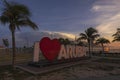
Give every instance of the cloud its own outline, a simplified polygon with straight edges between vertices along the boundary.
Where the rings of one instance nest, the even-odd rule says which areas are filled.
[[[60,32],[56,32],[53,34],[60,34],[61,36],[65,36],[65,38],[70,38],[68,39],[74,40],[75,39],[75,35],[73,34]]]
[[[116,30],[116,28],[120,27],[120,4],[119,6],[120,0],[100,0],[96,1],[93,5],[93,6],[91,10],[98,16],[94,19],[96,23],[98,23],[100,24],[96,26],[98,27],[96,27],[100,33],[104,36],[111,38],[112,34],[114,34]]]
[[[61,32],[57,32],[45,31],[32,31],[28,32],[16,32],[16,43],[17,47],[29,46],[33,46],[34,44],[34,42],[39,41],[44,37],[48,37],[52,39],[55,38],[67,38],[71,40],[74,40],[75,39],[75,35],[73,34]],[[11,36],[10,34],[5,37],[6,38],[9,40],[10,46],[11,48],[11,41],[12,43],[11,39],[12,41]],[[0,44],[2,45],[3,44],[1,38],[0,41],[1,39]]]

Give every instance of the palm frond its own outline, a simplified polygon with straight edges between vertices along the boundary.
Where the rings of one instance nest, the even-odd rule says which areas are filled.
[[[120,28],[118,28],[116,33],[111,36],[114,37],[113,41],[111,42],[120,41]]]
[[[27,20],[21,20],[16,23],[16,24],[18,27],[19,29],[19,26],[24,26],[22,27],[28,26],[35,30],[38,29],[37,25],[29,19],[25,19]]]
[[[102,44],[100,43],[105,44],[109,43],[111,42],[107,39],[102,37],[102,38],[97,39],[96,42],[98,44]]]
[[[0,15],[0,22],[3,24],[9,23],[10,20],[9,19],[7,16],[2,15],[1,17]]]
[[[14,14],[18,15],[26,16],[30,16],[30,12],[28,8],[25,6],[21,4],[16,4],[12,5],[12,8],[11,8],[14,12]],[[21,14],[19,14],[19,13],[20,13]]]
[[[83,33],[80,33],[80,39],[85,39],[83,40],[87,39],[87,35]]]

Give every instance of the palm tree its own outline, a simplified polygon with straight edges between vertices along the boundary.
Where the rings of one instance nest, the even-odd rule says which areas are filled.
[[[99,35],[97,30],[91,27],[89,28],[86,30],[85,29],[85,33],[80,33],[80,38],[79,39],[83,40],[87,40],[88,44],[89,52],[89,57],[91,57],[91,45],[96,38],[100,36],[101,35]]]
[[[102,37],[103,38],[100,38],[96,40],[96,44],[101,44],[103,54],[104,52],[104,44],[110,43],[111,42],[107,39]]]
[[[113,42],[118,41],[120,41],[120,28],[118,28],[116,33],[112,35],[114,37]]]
[[[10,25],[9,26],[10,32],[11,30],[12,38],[12,48],[13,54],[12,63],[13,69],[15,65],[15,61],[16,53],[15,55],[16,52],[15,47],[16,49],[15,38],[15,33],[16,29],[20,30],[20,27],[23,27],[28,26],[35,30],[36,29],[38,29],[37,25],[34,23],[29,19],[30,15],[30,11],[29,10],[26,6],[21,4],[8,2],[5,0],[4,1],[4,6],[2,10],[2,15],[1,13],[0,19],[1,23],[6,24]]]

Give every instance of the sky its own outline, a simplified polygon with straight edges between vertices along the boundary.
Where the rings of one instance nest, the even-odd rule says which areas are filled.
[[[29,28],[21,28],[21,31],[16,31],[17,41],[23,41],[22,38],[19,37],[20,33],[22,35],[26,33],[32,33],[37,35],[41,33],[39,32],[45,31],[55,33],[53,32],[58,32],[63,34],[72,35],[72,34],[77,36],[78,35],[82,32],[84,32],[87,28],[92,27],[98,30],[102,37],[105,37],[111,40],[113,40],[112,39],[111,35],[115,33],[117,28],[120,27],[120,4],[119,6],[120,0],[8,0],[6,1],[11,1],[18,2],[18,3],[26,5],[30,10],[32,14],[31,16],[31,20],[37,24],[39,28],[39,30],[35,31]],[[5,26],[0,24],[0,39],[3,38],[9,38],[10,40],[11,34],[7,25]],[[2,4],[2,0],[0,2],[0,9],[3,5]],[[27,35],[25,36],[29,38],[29,40],[32,38],[30,38]],[[30,34],[32,35],[30,36],[36,36],[34,35]],[[1,15],[1,10],[0,13]]]

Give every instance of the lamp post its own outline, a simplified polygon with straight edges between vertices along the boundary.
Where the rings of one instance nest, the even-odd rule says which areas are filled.
[[[74,43],[76,47],[77,44],[77,37],[75,35],[75,40]]]
[[[91,57],[92,56],[91,51],[91,50],[92,38],[89,37],[89,44],[88,42],[89,46],[89,57]]]

